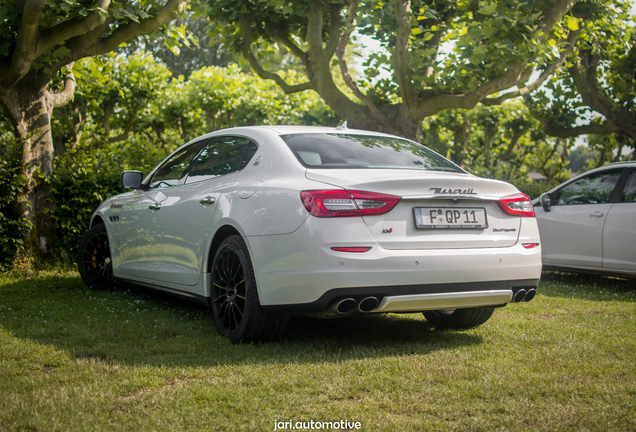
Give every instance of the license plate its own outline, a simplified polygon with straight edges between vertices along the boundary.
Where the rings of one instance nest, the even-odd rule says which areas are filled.
[[[415,207],[414,210],[416,225],[418,229],[484,229],[488,227],[486,211],[484,208],[462,207],[455,207],[451,208],[445,207]]]

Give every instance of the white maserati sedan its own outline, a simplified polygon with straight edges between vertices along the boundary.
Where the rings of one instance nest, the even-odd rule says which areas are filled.
[[[104,201],[92,215],[91,227],[79,243],[78,268],[85,283],[93,288],[107,285],[115,279],[175,294],[210,306],[219,332],[233,341],[264,341],[282,336],[291,315],[337,317],[360,313],[423,313],[427,320],[440,327],[469,328],[485,323],[497,307],[534,298],[541,273],[541,250],[534,210],[528,197],[506,182],[476,177],[422,145],[396,136],[341,127],[257,126],[216,131],[196,139],[179,148],[144,178],[139,171],[122,172],[122,185],[132,190]]]
[[[636,278],[636,161],[609,164],[582,174],[562,184],[533,201],[542,240],[544,268],[578,272],[602,274]]]

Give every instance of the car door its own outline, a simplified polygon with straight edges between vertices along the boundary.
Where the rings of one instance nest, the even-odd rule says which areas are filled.
[[[621,193],[619,202],[616,202],[609,211],[606,218],[603,235],[603,267],[609,269],[636,272],[636,169],[631,169],[624,187]]]
[[[606,218],[611,207],[610,198],[623,169],[612,169],[606,171],[596,172],[577,179],[565,185],[551,194],[551,211],[544,213],[537,218],[542,242],[543,263],[547,265],[552,264],[579,267],[602,267],[603,255],[603,228]]]
[[[184,184],[166,191],[167,198],[161,208],[163,265],[161,271],[163,281],[186,286],[196,286],[206,266],[203,262],[206,247],[211,243],[211,227],[212,219],[222,194],[234,190],[236,173],[250,160],[243,161],[243,156],[247,157],[246,149],[255,149],[257,145],[242,137],[219,137],[212,140],[195,159],[185,178]]]
[[[168,198],[168,190],[178,185],[193,158],[201,149],[206,142],[200,142],[179,150],[169,157],[155,172],[144,188],[134,192],[128,199],[122,202],[119,211],[118,232],[123,258],[123,263],[120,267],[121,272],[128,276],[144,279],[161,280],[160,272],[163,262],[161,240],[162,242],[161,209]]]

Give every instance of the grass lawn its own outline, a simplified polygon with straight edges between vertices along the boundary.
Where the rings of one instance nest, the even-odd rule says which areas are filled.
[[[0,431],[221,430],[275,430],[275,422],[360,422],[362,431],[450,430],[573,431],[636,431],[636,284],[624,280],[545,274],[537,296],[531,303],[514,304],[497,310],[489,322],[474,330],[435,330],[420,314],[373,316],[325,321],[306,318],[294,319],[287,337],[279,343],[259,345],[233,345],[216,334],[209,310],[145,290],[89,291],[74,272],[44,272],[29,280],[19,276],[0,275]]]

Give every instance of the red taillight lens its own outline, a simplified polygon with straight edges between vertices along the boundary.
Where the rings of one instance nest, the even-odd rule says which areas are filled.
[[[531,249],[536,247],[539,246],[539,243],[526,243],[522,244],[522,246],[527,249]]]
[[[301,199],[306,209],[313,215],[319,217],[343,217],[354,216],[377,215],[386,213],[395,207],[401,198],[397,196],[370,192],[351,190],[312,190],[301,192]]]
[[[514,216],[531,217],[535,217],[535,213],[529,196],[522,193],[502,197],[497,203],[503,211],[507,214]]]

